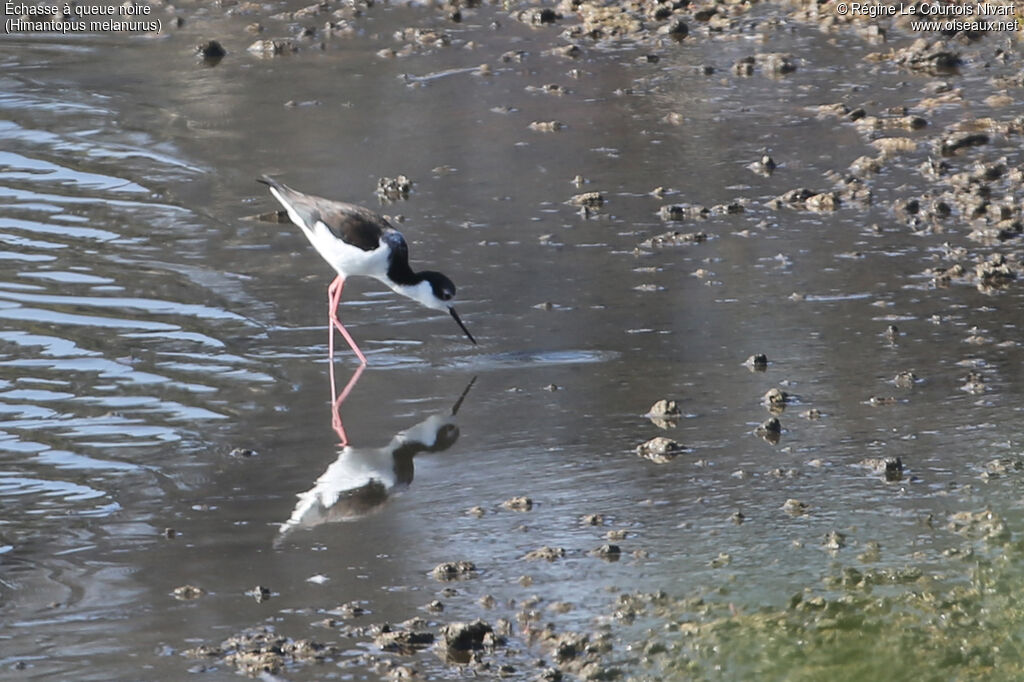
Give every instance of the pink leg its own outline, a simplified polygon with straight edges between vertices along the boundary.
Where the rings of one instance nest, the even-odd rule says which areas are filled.
[[[341,406],[353,389],[365,369],[365,365],[360,365],[355,372],[345,387],[340,395],[335,398],[333,395],[333,386],[334,376],[332,362],[331,369],[332,391],[332,428],[338,436],[342,447],[346,447],[349,441],[343,426],[340,411]]]
[[[337,315],[337,308],[340,302],[344,284],[344,278],[338,275],[329,286],[328,290],[329,304],[329,361],[333,363],[334,351],[333,333],[335,328],[339,330],[359,359],[362,365],[367,365],[366,358],[355,343],[351,336],[340,321]],[[332,386],[332,395],[334,390]]]

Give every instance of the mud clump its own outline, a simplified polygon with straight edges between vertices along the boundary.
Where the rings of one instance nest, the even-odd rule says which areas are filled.
[[[274,57],[287,55],[295,53],[299,51],[299,47],[290,39],[262,39],[250,44],[246,51],[259,57]]]
[[[1001,515],[989,509],[976,512],[963,511],[952,514],[946,527],[951,531],[972,539],[980,539],[997,546],[1005,544],[1011,540],[1011,532]]]
[[[883,475],[885,480],[889,482],[894,482],[902,480],[903,476],[903,466],[902,459],[898,457],[894,458],[887,458],[884,465]]]
[[[374,638],[374,644],[383,651],[409,655],[434,643],[435,635],[428,631],[404,629],[394,629],[389,625],[385,624]]]
[[[593,208],[600,208],[605,202],[604,195],[600,192],[597,191],[578,194],[571,197],[568,203],[575,206]]]
[[[471,622],[453,622],[441,627],[441,637],[446,648],[455,651],[465,651],[483,649],[486,645],[491,647],[502,642],[501,637],[496,637],[492,626],[482,620],[478,619]]]
[[[660,428],[665,429],[674,428],[682,417],[682,413],[676,400],[662,399],[653,404],[645,416],[653,423]]]
[[[528,561],[537,561],[542,560],[552,562],[565,556],[565,548],[557,547],[544,546],[529,552],[522,558]]]
[[[226,49],[216,40],[211,40],[198,44],[195,49],[195,54],[211,65],[219,63],[221,59],[227,55]]]
[[[767,355],[763,353],[757,353],[748,357],[744,363],[751,371],[758,371],[762,372],[767,370],[769,362]]]
[[[542,630],[534,632],[531,639],[539,642],[542,648],[548,652],[558,667],[559,673],[568,673],[580,679],[591,680],[614,680],[621,676],[621,670],[608,664],[605,657],[612,647],[608,633],[589,635],[576,632],[557,633],[549,626]]]
[[[175,598],[182,601],[191,601],[197,599],[205,594],[205,590],[199,587],[190,584],[176,587],[172,592],[172,593]]]
[[[866,458],[858,462],[860,466],[870,469],[877,474],[882,474],[884,480],[888,482],[896,482],[903,479],[904,466],[901,457],[888,457],[886,458]]]
[[[600,546],[590,551],[590,555],[610,561],[616,561],[620,558],[622,551],[618,545],[609,543]]]
[[[668,36],[677,41],[681,41],[689,35],[689,26],[682,18],[676,18],[658,28],[658,34]]]
[[[822,544],[827,550],[836,551],[846,546],[846,540],[845,535],[837,531],[833,530],[827,533],[824,538]]]
[[[469,578],[474,576],[478,570],[474,562],[461,560],[455,561],[445,562],[435,566],[432,572],[433,577],[440,581],[450,581]]]
[[[379,178],[375,192],[379,199],[385,202],[390,202],[407,199],[412,191],[413,182],[406,175],[399,175],[393,178],[385,177]]]
[[[266,675],[278,675],[288,667],[298,664],[315,662],[320,663],[338,654],[338,649],[333,646],[306,639],[295,640],[279,635],[270,626],[265,626],[246,630],[229,638],[221,643],[219,647],[201,646],[182,652],[187,657],[204,659],[215,658],[226,664],[234,667],[240,672],[251,677],[260,677]]]
[[[543,8],[530,8],[512,13],[512,17],[516,20],[529,25],[538,26],[553,24],[562,18],[562,15],[550,8],[545,7]]]
[[[647,441],[637,446],[636,451],[637,455],[658,464],[663,464],[671,461],[684,451],[684,447],[676,441],[662,436],[658,436]]]
[[[977,264],[974,269],[978,284],[978,288],[983,290],[1004,288],[1017,279],[1017,272],[1003,254],[998,253],[990,256],[985,260]]]
[[[893,378],[892,383],[898,387],[903,388],[912,388],[916,383],[919,380],[917,375],[913,371],[905,370],[900,372]]]
[[[756,161],[747,164],[746,168],[758,175],[765,177],[770,177],[774,172],[777,167],[777,164],[769,154],[765,153]]]
[[[564,122],[557,120],[550,120],[548,121],[534,121],[529,124],[528,128],[533,131],[538,132],[548,133],[560,131],[567,126]]]
[[[653,248],[667,246],[698,244],[707,241],[708,235],[703,232],[696,232],[684,233],[676,231],[670,231],[653,237],[640,243],[639,248]]]
[[[793,516],[804,515],[809,511],[810,505],[794,498],[791,498],[786,500],[782,507],[783,511]]]
[[[885,55],[869,55],[868,60],[885,61],[891,61],[912,70],[923,71],[932,75],[940,75],[952,73],[963,63],[959,52],[949,48],[942,40],[931,41],[924,38],[920,38],[907,47],[895,50]]]
[[[762,398],[762,403],[774,414],[778,414],[782,412],[790,399],[789,394],[778,388],[771,388]]]
[[[517,496],[504,501],[501,506],[507,510],[524,512],[532,510],[533,504],[532,499],[526,496]]]
[[[787,192],[768,202],[769,207],[774,209],[787,208],[810,211],[820,213],[837,211],[841,202],[839,195],[835,192],[818,192],[805,188],[798,188]]]
[[[983,464],[983,471],[978,477],[987,481],[1012,474],[1016,474],[1024,470],[1024,460],[1019,459],[997,458]]]
[[[780,420],[776,417],[771,417],[763,422],[755,429],[755,433],[763,439],[774,445],[780,441],[782,432],[782,428]]]
[[[757,63],[767,74],[776,76],[790,74],[797,70],[796,60],[792,55],[785,53],[762,53],[755,56]]]
[[[254,598],[259,603],[269,600],[273,594],[269,588],[261,585],[258,585],[246,592],[246,595]]]
[[[707,218],[710,214],[710,210],[703,206],[695,205],[694,206],[683,204],[670,204],[659,207],[658,214],[662,220],[667,222],[672,221],[695,220]]]
[[[937,146],[939,153],[943,156],[952,156],[964,149],[988,144],[991,141],[989,135],[981,132],[972,132],[971,131],[954,133],[937,141]]]

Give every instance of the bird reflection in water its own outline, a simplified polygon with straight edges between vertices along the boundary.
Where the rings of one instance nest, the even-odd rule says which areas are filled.
[[[396,434],[389,443],[381,447],[355,447],[349,444],[340,418],[340,406],[354,386],[362,371],[361,366],[333,404],[332,427],[341,439],[342,445],[338,457],[316,481],[311,489],[298,495],[299,500],[290,517],[280,528],[279,539],[297,529],[310,529],[325,523],[353,520],[379,510],[393,494],[409,486],[414,474],[413,457],[420,452],[439,452],[450,448],[457,440],[460,433],[456,421],[457,414],[477,377],[470,381],[451,409],[428,417],[419,423]]]

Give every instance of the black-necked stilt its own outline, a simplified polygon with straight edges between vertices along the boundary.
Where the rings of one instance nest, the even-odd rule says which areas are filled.
[[[359,275],[373,277],[397,292],[433,309],[449,312],[469,339],[477,344],[451,304],[456,290],[451,280],[439,272],[428,271],[414,272],[409,265],[407,244],[403,236],[383,217],[363,207],[300,193],[265,175],[257,181],[269,186],[271,194],[284,206],[290,219],[301,229],[317,251],[338,273],[328,288],[329,310],[329,359],[333,362],[333,330],[337,327],[364,366],[367,360],[338,318],[337,311],[346,277]]]
[[[378,510],[395,493],[409,486],[414,478],[414,456],[421,452],[441,452],[456,444],[460,434],[457,418],[460,408],[476,380],[474,376],[451,409],[429,416],[421,422],[396,434],[387,445],[380,447],[356,447],[343,442],[337,458],[316,481],[311,489],[298,495],[299,500],[290,517],[279,529],[278,541],[282,540],[292,531],[298,529],[311,529],[321,524],[356,519]]]

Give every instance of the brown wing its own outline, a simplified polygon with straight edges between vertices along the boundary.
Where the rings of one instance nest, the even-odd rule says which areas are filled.
[[[265,175],[258,181],[273,188],[278,194],[283,202],[303,220],[307,229],[312,230],[318,221],[324,223],[333,235],[353,246],[365,251],[371,251],[379,247],[381,235],[385,231],[393,229],[384,217],[360,206],[301,193]]]

